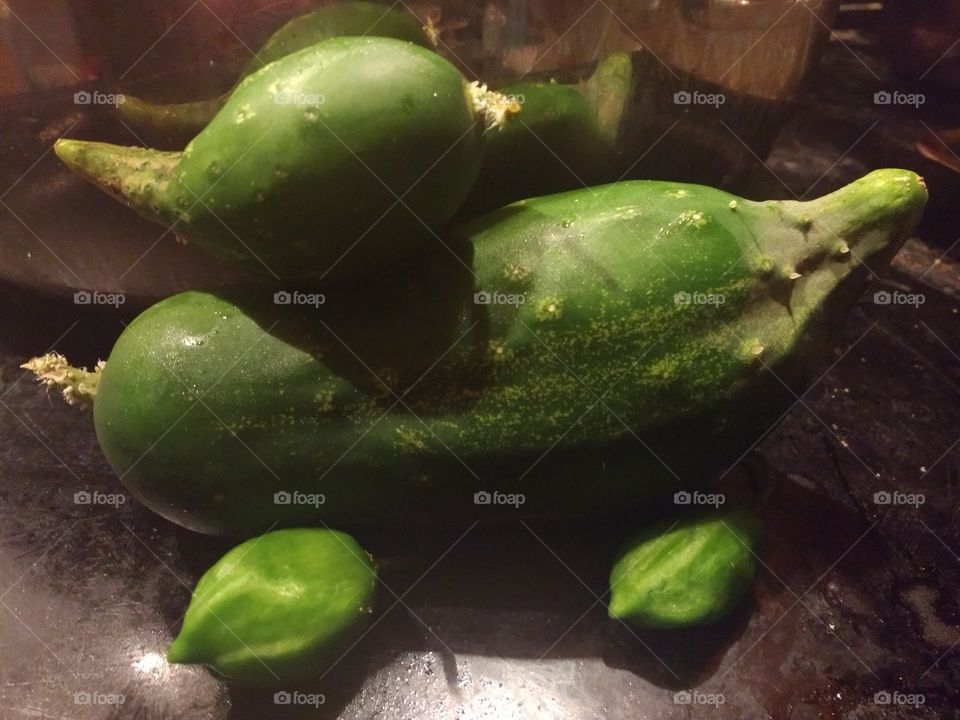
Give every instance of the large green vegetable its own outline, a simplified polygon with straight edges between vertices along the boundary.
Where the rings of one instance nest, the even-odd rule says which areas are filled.
[[[329,38],[343,36],[388,37],[415,43],[426,48],[432,48],[432,44],[417,18],[409,12],[370,2],[345,1],[326,6],[292,19],[270,36],[255,54],[244,66],[240,74],[241,80],[270,63]],[[121,117],[140,131],[180,147],[199,133],[216,115],[230,97],[235,88],[215,98],[176,104],[156,104],[126,94],[124,102],[118,105],[117,110]]]
[[[710,623],[719,620],[741,601],[755,575],[754,554],[760,535],[760,524],[757,518],[742,509],[668,520],[652,525],[625,543],[611,571],[610,578],[611,597],[609,611],[610,617],[624,619],[643,627],[671,628]]]
[[[316,308],[273,307],[268,297],[225,298],[193,291],[162,301],[138,317],[120,337],[102,373],[93,403],[97,435],[108,460],[131,492],[166,518],[204,532],[244,534],[274,523],[440,520],[477,516],[571,514],[618,510],[709,478],[734,462],[791,406],[836,340],[836,332],[872,272],[881,271],[919,219],[928,194],[919,177],[906,170],[881,170],[814,202],[751,202],[708,187],[640,180],[521,202],[454,231],[458,258],[445,252],[394,271],[399,285],[332,293]],[[34,362],[38,374],[89,396],[94,375],[71,376],[59,359]],[[323,504],[274,504],[274,492],[323,493]]]
[[[272,532],[247,541],[229,551],[202,576],[195,589],[180,632],[166,654],[172,663],[198,663],[208,665],[226,678],[237,681],[272,684],[316,675],[346,647],[349,640],[370,616],[376,580],[369,556],[349,534],[322,529],[292,529]]]
[[[458,71],[438,55],[410,43],[384,38],[333,38],[272,63],[247,78],[208,127],[180,153],[62,139],[55,145],[58,156],[78,173],[149,218],[173,228],[176,233],[214,253],[261,272],[281,277],[323,276],[330,280],[367,273],[408,255],[415,246],[434,241],[426,228],[439,228],[456,212],[472,187],[481,167],[483,122],[477,122],[478,115],[497,124],[499,96],[466,83]]]

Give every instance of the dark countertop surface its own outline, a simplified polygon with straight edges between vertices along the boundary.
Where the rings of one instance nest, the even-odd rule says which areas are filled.
[[[931,129],[958,123],[957,106],[930,101],[919,110],[875,107],[852,99],[881,84],[882,66],[851,36],[848,48],[833,42],[811,86],[817,93],[786,129],[766,169],[757,170],[752,194],[781,197],[822,194],[876,166],[906,166],[925,174],[933,196],[925,223],[878,288],[923,294],[923,305],[878,305],[869,292],[851,318],[833,365],[744,464],[722,481],[733,494],[763,484],[763,496],[754,498],[767,528],[762,567],[750,599],[732,617],[708,629],[636,632],[607,619],[604,602],[609,561],[628,528],[622,521],[567,527],[534,524],[367,533],[358,537],[381,561],[380,604],[372,630],[326,675],[299,692],[300,705],[276,705],[272,694],[228,687],[200,668],[167,665],[163,658],[198,577],[230,544],[179,530],[129,499],[118,507],[75,504],[77,491],[121,492],[97,446],[90,418],[42,391],[16,367],[27,357],[55,347],[82,365],[105,355],[130,313],[59,304],[4,287],[0,318],[0,718],[11,718],[520,718],[714,718],[783,720],[958,717],[960,669],[960,503],[960,278],[957,249],[960,178],[918,157],[912,143]],[[925,496],[920,506],[877,505],[873,494],[884,490]],[[697,692],[696,704],[683,704],[675,692]],[[892,705],[875,702],[883,692],[893,694]]]

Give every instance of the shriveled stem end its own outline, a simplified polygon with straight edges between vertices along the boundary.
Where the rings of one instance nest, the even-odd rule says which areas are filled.
[[[91,406],[97,391],[105,361],[99,361],[93,371],[71,366],[63,355],[53,352],[32,359],[20,366],[34,373],[39,381],[48,388],[60,388],[66,402],[71,405]]]
[[[468,87],[475,114],[483,120],[486,132],[496,128],[501,130],[508,120],[522,112],[522,106],[516,99],[489,89],[487,85],[474,81]]]

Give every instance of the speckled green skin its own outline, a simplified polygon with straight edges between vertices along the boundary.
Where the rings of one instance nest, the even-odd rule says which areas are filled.
[[[174,232],[214,253],[260,273],[285,278],[311,276],[329,281],[366,274],[408,255],[415,247],[435,241],[425,227],[437,228],[446,223],[462,203],[476,179],[482,160],[482,124],[476,121],[464,78],[439,55],[409,43],[385,38],[333,38],[268,65],[245,80],[209,126],[179,154],[71,140],[57,141],[56,152],[69,166],[148,217],[174,227]]]
[[[742,600],[754,577],[756,548],[761,533],[759,520],[744,510],[709,513],[680,519],[671,519],[653,525],[626,542],[612,568],[610,578],[611,595],[609,613],[611,617],[625,620],[640,627],[673,628],[712,623],[722,618]]]
[[[98,439],[108,459],[130,491],[166,518],[204,532],[244,534],[274,523],[433,522],[476,517],[584,514],[623,509],[702,482],[733,464],[792,404],[817,371],[845,315],[862,293],[870,269],[880,271],[919,220],[927,192],[913,172],[879,171],[831,195],[808,203],[745,201],[715,189],[667,182],[637,181],[531,200],[500,210],[453,233],[459,257],[441,250],[434,260],[418,259],[393,274],[407,283],[329,295],[320,310],[275,309],[267,296],[231,300],[200,293],[179,294],[147,310],[122,334],[105,366],[94,408]],[[326,494],[319,508],[273,505],[272,495],[282,489]],[[522,507],[474,505],[478,489],[526,495]],[[520,306],[473,303],[477,289],[526,297]],[[724,294],[723,305],[677,304],[677,293]]]
[[[426,48],[433,47],[422,26],[415,16],[410,13],[379,4],[366,2],[339,2],[302,15],[291,20],[270,36],[256,53],[244,66],[240,74],[241,80],[270,63],[329,38],[345,36],[387,37],[411,42]],[[170,104],[150,103],[132,96],[126,96],[126,101],[117,106],[117,111],[123,119],[137,129],[165,139],[171,144],[182,147],[209,123],[230,97],[233,89],[218,97],[190,102]]]
[[[293,680],[318,676],[366,623],[372,609],[376,580],[370,557],[351,536],[331,530],[302,528],[271,532],[249,540],[232,549],[201,576],[183,620],[182,630],[167,652],[168,660],[175,663],[203,663],[230,680],[248,683],[274,685]]]

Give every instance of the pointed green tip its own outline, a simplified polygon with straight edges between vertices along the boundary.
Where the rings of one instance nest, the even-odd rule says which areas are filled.
[[[613,588],[608,606],[608,616],[612,619],[623,619],[626,614],[626,609],[620,593],[618,593],[616,589]]]
[[[58,158],[74,171],[79,171],[80,165],[80,160],[84,147],[87,143],[83,141],[62,138],[57,140],[54,146],[54,151]]]
[[[119,164],[119,160],[125,157],[133,148],[126,148],[105,143],[62,138],[54,144],[54,153],[72,170],[88,180],[102,186],[111,179],[109,169]]]
[[[185,639],[182,632],[171,644],[167,650],[166,657],[168,663],[175,664],[194,664],[203,662],[203,659],[195,651]]]
[[[128,147],[99,142],[68,139],[59,139],[54,146],[55,153],[71,170],[138,212],[146,218],[165,225],[172,225],[177,219],[167,188],[181,156],[180,152],[168,152],[136,147]]]

